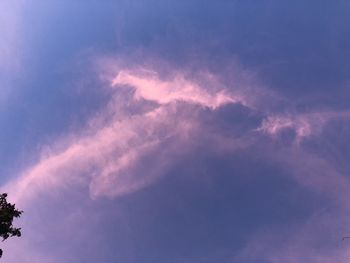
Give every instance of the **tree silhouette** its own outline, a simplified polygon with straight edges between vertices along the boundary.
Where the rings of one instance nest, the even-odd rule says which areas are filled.
[[[4,193],[0,195],[0,236],[4,239],[1,241],[5,241],[7,238],[15,236],[20,237],[21,235],[21,228],[17,228],[13,227],[13,219],[20,217],[23,212],[16,209],[15,204],[8,203],[6,199],[8,194]],[[2,256],[3,252],[0,248],[0,257]]]

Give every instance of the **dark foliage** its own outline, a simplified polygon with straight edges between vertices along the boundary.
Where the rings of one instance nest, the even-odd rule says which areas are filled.
[[[21,228],[17,228],[13,227],[13,220],[16,218],[20,217],[23,212],[16,209],[15,204],[8,203],[6,199],[8,194],[4,193],[0,195],[0,235],[3,239],[3,241],[10,237],[16,236],[19,237],[21,236]],[[2,255],[2,251],[0,248],[0,258]]]

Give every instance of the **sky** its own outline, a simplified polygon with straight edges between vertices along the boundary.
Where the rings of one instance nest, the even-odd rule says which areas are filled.
[[[349,86],[350,2],[343,0],[293,0],[223,0],[219,1],[201,0],[0,0],[0,191],[9,193],[8,199],[25,212],[14,224],[22,229],[22,238],[12,238],[1,244],[4,254],[1,260],[8,263],[90,263],[94,262],[115,263],[285,263],[304,262],[317,263],[350,262],[350,241],[341,239],[350,235],[350,141],[350,91]]]

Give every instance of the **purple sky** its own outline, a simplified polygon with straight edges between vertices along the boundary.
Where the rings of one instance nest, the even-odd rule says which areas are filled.
[[[0,0],[0,186],[25,214],[15,224],[23,228],[21,238],[14,238],[1,244],[4,250],[3,263],[90,263],[94,262],[115,263],[287,263],[302,262],[317,263],[350,262],[350,242],[341,238],[350,235],[350,162],[350,105],[349,101],[350,5],[349,1],[259,0],[232,1],[188,0],[95,0]]]

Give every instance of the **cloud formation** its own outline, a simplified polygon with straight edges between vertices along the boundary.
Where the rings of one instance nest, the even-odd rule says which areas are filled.
[[[137,192],[155,183],[195,145],[197,140],[201,143],[207,143],[203,138],[210,136],[208,127],[204,124],[203,115],[214,113],[228,106],[236,106],[246,111],[241,122],[251,114],[260,116],[260,123],[239,137],[210,126],[215,142],[209,146],[213,152],[233,153],[239,147],[255,156],[262,156],[263,160],[289,170],[288,175],[309,191],[330,200],[341,207],[339,211],[331,212],[346,221],[348,208],[347,204],[349,184],[344,174],[328,159],[315,155],[310,147],[303,144],[305,139],[317,141],[328,126],[338,119],[347,120],[349,116],[348,111],[331,111],[299,112],[282,109],[283,113],[271,110],[265,111],[268,106],[260,107],[259,97],[254,93],[256,104],[247,103],[246,95],[240,95],[241,90],[234,90],[220,83],[216,77],[210,74],[200,80],[184,76],[182,72],[175,70],[167,76],[148,68],[126,68],[118,70],[110,80],[107,90],[111,93],[109,104],[87,123],[85,129],[69,135],[67,139],[58,142],[59,146],[43,154],[40,160],[3,188],[3,190],[9,192],[11,199],[20,205],[29,205],[38,196],[59,194],[67,190],[82,187],[88,191],[91,198],[96,199],[103,197],[116,198]],[[296,241],[292,240],[281,248],[281,254],[275,254],[269,246],[256,248],[256,242],[263,242],[267,238],[276,238],[275,233],[251,238],[244,249],[234,260],[254,260],[254,251],[263,250],[271,261],[285,260],[291,257],[287,252],[289,246],[294,246]],[[281,145],[261,135],[266,134],[276,138],[287,129],[293,130],[296,135],[293,144]],[[314,260],[315,254],[305,254],[298,248],[298,255],[293,254],[292,260],[306,256]],[[298,233],[307,227],[303,224],[296,227]],[[315,244],[311,242],[304,244],[311,249]],[[339,229],[335,229],[333,234],[339,233]],[[265,147],[262,153],[259,147]]]
[[[311,136],[315,136],[320,134],[328,123],[339,120],[348,120],[350,117],[350,113],[347,111],[323,111],[321,110],[317,112],[305,113],[298,113],[292,112],[287,114],[267,115],[262,122],[260,127],[257,130],[270,135],[274,137],[278,135],[285,130],[290,129],[294,131],[296,135],[295,142],[298,144],[304,139]]]
[[[198,121],[195,112],[199,110],[198,106],[213,110],[227,104],[242,103],[241,99],[228,95],[226,90],[214,90],[210,92],[195,82],[187,79],[182,74],[177,74],[173,78],[161,80],[155,73],[143,70],[141,75],[137,71],[125,70],[120,70],[112,81],[113,95],[110,103],[100,115],[92,120],[88,130],[79,135],[74,135],[64,150],[48,153],[36,164],[23,173],[16,181],[5,187],[9,191],[16,202],[28,201],[40,192],[53,192],[78,184],[89,184],[91,198],[103,196],[115,197],[134,192],[147,186],[163,174],[165,169],[180,152],[185,152],[191,140],[195,140],[195,135],[198,131]],[[125,107],[132,108],[136,105],[149,103],[150,101],[157,103],[136,113],[128,112],[118,113],[122,103]],[[131,87],[134,95],[130,98],[122,92],[123,87]]]
[[[240,103],[245,104],[243,98],[228,95],[226,90],[212,91],[211,95],[208,90],[198,85],[197,83],[186,80],[184,76],[178,73],[170,80],[163,81],[159,79],[156,72],[144,72],[137,74],[137,72],[121,71],[116,76],[113,81],[113,86],[127,85],[135,89],[134,95],[135,99],[143,99],[156,102],[161,105],[168,104],[172,102],[181,101],[215,109],[229,103]],[[211,83],[211,87],[216,85]]]
[[[349,262],[348,242],[341,242],[342,235],[349,235],[349,133],[347,45],[348,3],[337,1],[323,6],[303,1],[269,1],[260,5],[249,1],[210,1],[188,0],[185,4],[174,1],[108,1],[102,4],[91,1],[39,1],[5,0],[0,2],[0,26],[0,63],[0,104],[3,95],[22,85],[26,87],[25,91],[16,93],[7,112],[0,116],[2,129],[0,143],[3,149],[3,163],[17,163],[21,149],[25,162],[38,154],[38,159],[17,175],[18,167],[5,169],[7,184],[1,188],[25,211],[23,219],[24,238],[11,242],[3,259],[7,262],[115,262],[116,257],[122,262],[283,262]],[[22,65],[23,51],[28,59],[30,66]],[[34,148],[50,140],[42,151]],[[20,67],[26,69],[25,74],[17,74]],[[97,75],[90,78],[97,64]],[[92,56],[95,64],[89,65]]]

